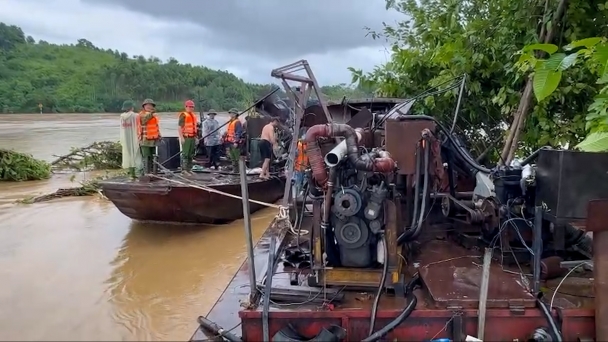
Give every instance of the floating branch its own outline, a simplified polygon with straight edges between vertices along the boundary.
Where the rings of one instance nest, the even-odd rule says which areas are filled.
[[[125,175],[123,171],[118,173],[107,173],[106,175],[97,177],[80,183],[82,186],[69,188],[61,188],[53,192],[37,196],[33,196],[17,201],[18,203],[25,204],[29,204],[49,201],[61,198],[68,197],[90,196],[95,195],[99,195],[103,198],[105,198],[101,191],[100,181],[113,177],[121,175]]]
[[[74,148],[67,154],[63,156],[58,156],[56,160],[51,163],[52,168],[56,170],[74,170],[78,171],[89,170],[99,170],[120,169],[122,162],[122,149],[119,142],[103,141],[94,143],[82,148]]]

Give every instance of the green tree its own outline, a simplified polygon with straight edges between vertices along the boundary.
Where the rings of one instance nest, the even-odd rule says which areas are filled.
[[[479,152],[505,136],[505,128],[511,124],[519,106],[526,79],[515,66],[520,48],[544,39],[552,32],[551,42],[567,44],[582,37],[603,36],[608,27],[608,13],[603,1],[591,0],[497,0],[493,1],[477,0],[462,1],[454,0],[388,0],[386,8],[404,13],[408,19],[393,26],[386,25],[382,32],[369,32],[374,39],[386,39],[392,46],[393,55],[390,61],[368,73],[352,69],[353,81],[370,86],[383,95],[395,97],[412,97],[431,87],[448,88],[451,80],[462,75],[467,75],[466,91],[456,125],[462,128],[460,132]],[[584,134],[584,112],[596,90],[588,85],[594,81],[591,73],[574,66],[563,75],[571,86],[561,88],[545,101],[531,104],[531,117],[524,123],[520,146],[524,153],[543,145],[576,144]],[[432,115],[444,122],[452,122],[458,88],[454,88],[442,95],[432,96],[418,102],[414,109],[418,113]],[[499,154],[494,152],[493,157],[498,160]],[[560,5],[564,10],[558,11]]]
[[[589,133],[584,140],[575,146],[582,150],[592,152],[608,151],[608,45],[607,38],[593,37],[575,41],[563,47],[562,52],[555,44],[534,44],[524,47],[521,52],[521,56],[517,66],[523,74],[531,73],[533,81],[533,90],[538,102],[542,103],[552,96],[561,87],[571,88],[572,84],[567,79],[563,80],[564,74],[577,66],[590,71],[597,79],[595,84],[586,85],[599,90],[589,106],[585,121],[585,128]],[[540,50],[548,54],[548,58],[537,58],[535,52]]]
[[[230,73],[181,63],[171,57],[166,63],[155,57],[129,56],[122,52],[99,48],[86,39],[80,39],[73,45],[57,45],[42,41],[37,42],[30,36],[26,37],[21,28],[0,23],[0,113],[37,113],[42,103],[44,112],[68,113],[75,112],[119,112],[124,101],[128,99],[142,100],[146,98],[155,99],[159,111],[181,111],[185,99],[200,100],[199,104],[204,109],[226,110],[233,107],[245,109],[256,99],[261,97],[275,85],[253,84],[247,83]]]

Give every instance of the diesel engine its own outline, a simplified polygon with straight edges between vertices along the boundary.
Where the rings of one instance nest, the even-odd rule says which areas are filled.
[[[323,189],[324,195],[322,205],[323,212],[321,225],[324,243],[325,265],[330,267],[369,268],[386,261],[383,235],[385,226],[384,211],[384,204],[389,192],[389,179],[395,168],[395,164],[389,153],[379,148],[368,150],[359,146],[360,132],[347,125],[339,124],[316,125],[308,130],[307,141],[314,142],[306,145],[312,171],[311,186]],[[336,146],[323,158],[317,139],[322,138],[344,137],[343,141]]]

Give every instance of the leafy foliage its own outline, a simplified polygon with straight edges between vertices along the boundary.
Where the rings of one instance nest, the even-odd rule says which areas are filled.
[[[57,45],[42,41],[37,42],[30,36],[26,37],[21,28],[0,23],[0,113],[37,113],[41,103],[43,112],[69,113],[74,112],[120,112],[123,101],[131,99],[140,101],[146,98],[155,99],[159,111],[181,111],[184,99],[198,99],[200,107],[204,109],[227,110],[231,108],[246,108],[257,98],[270,91],[274,85],[252,84],[243,81],[230,73],[188,64],[182,64],[172,58],[164,63],[156,57],[130,56],[123,52],[102,49],[85,39],[79,39],[75,45]],[[339,100],[354,90],[343,85],[324,88],[329,98]]]
[[[95,142],[85,147],[71,149],[70,153],[59,157],[51,163],[52,167],[56,169],[81,171],[92,170],[113,170],[122,168],[122,148],[120,142],[105,141],[100,142]]]
[[[22,181],[48,179],[51,175],[51,166],[46,162],[33,158],[33,156],[5,149],[0,149],[0,181]]]
[[[391,60],[368,73],[352,69],[353,81],[369,86],[382,95],[397,97],[412,97],[432,87],[447,88],[450,80],[462,75],[467,75],[466,91],[457,123],[466,139],[480,151],[493,142],[500,141],[518,106],[525,79],[515,66],[521,46],[528,46],[531,50],[555,49],[547,46],[529,45],[537,42],[541,30],[559,23],[552,23],[552,15],[557,2],[542,0],[497,0],[493,1],[477,0],[462,1],[454,0],[387,0],[387,8],[405,14],[404,20],[395,25],[385,25],[383,32],[369,32],[373,39],[385,39],[393,52]],[[535,104],[524,128],[521,147],[527,152],[542,145],[576,144],[585,134],[584,112],[595,92],[594,87],[588,86],[595,81],[590,72],[573,64],[566,68],[573,61],[562,59],[553,73],[546,73],[545,78],[540,77],[536,82],[552,85],[558,73],[570,86],[559,87],[544,101]],[[582,37],[603,36],[608,29],[608,11],[603,0],[573,0],[568,2],[564,21],[553,41],[558,45],[571,43]],[[458,88],[454,88],[443,95],[428,97],[417,103],[414,112],[435,116],[441,121],[451,123],[457,97]]]
[[[558,46],[553,44],[535,44],[527,46],[522,49],[520,60],[517,64],[518,68],[524,72],[532,71],[534,92],[537,99],[541,103],[554,94],[562,82],[563,73],[578,65],[591,71],[597,79],[595,83],[598,90],[589,107],[585,120],[585,129],[591,133],[580,143],[576,147],[584,151],[595,152],[608,150],[608,43],[606,39],[598,37],[594,37],[574,41],[563,47],[563,52],[558,52]],[[538,58],[533,54],[533,50],[542,50],[550,55],[546,58]],[[590,83],[588,87],[595,88]]]

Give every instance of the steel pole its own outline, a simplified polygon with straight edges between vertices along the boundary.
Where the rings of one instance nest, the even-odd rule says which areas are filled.
[[[239,159],[239,168],[241,187],[241,192],[243,211],[244,223],[244,227],[247,245],[250,286],[250,298],[253,298],[257,291],[256,273],[255,269],[254,254],[254,249],[252,233],[248,189],[247,175],[246,170],[245,157],[241,156]]]

